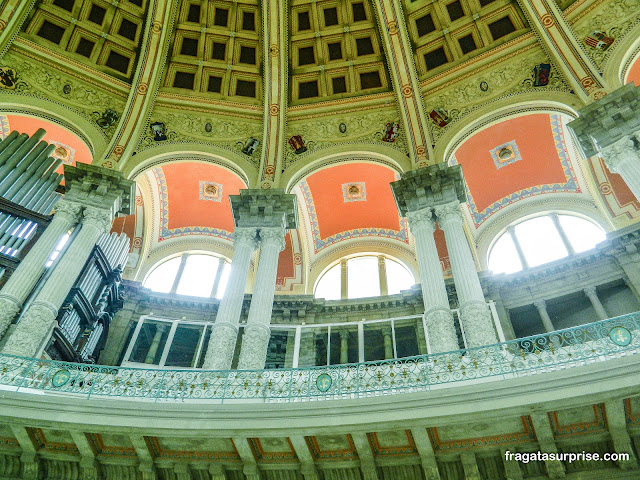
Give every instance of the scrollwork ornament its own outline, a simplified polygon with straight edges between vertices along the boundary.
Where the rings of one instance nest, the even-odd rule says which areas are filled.
[[[9,326],[20,310],[20,304],[19,300],[11,295],[4,294],[0,294],[0,339],[4,336]]]
[[[416,211],[412,211],[408,212],[406,217],[408,221],[410,229],[414,234],[421,230],[426,229],[428,233],[433,233],[435,230],[435,222],[433,219],[432,208],[425,208]]]
[[[458,201],[452,202],[434,207],[434,211],[438,221],[439,225],[444,228],[454,223],[459,223],[461,226],[463,222],[463,218]]]
[[[237,327],[227,323],[216,323],[213,328],[203,368],[215,370],[230,370],[237,339]]]
[[[429,341],[432,353],[438,353],[458,350],[459,347],[452,312],[447,308],[435,307],[425,311],[425,321],[429,337]]]
[[[285,246],[285,239],[284,241],[285,232],[284,228],[280,227],[269,227],[260,229],[260,239],[262,244],[277,245],[280,251],[284,250]]]
[[[250,325],[245,326],[245,331],[242,337],[242,343],[240,356],[238,364],[238,369],[263,369],[265,365],[267,349],[270,336],[270,328],[265,325]]]
[[[112,220],[110,212],[106,210],[94,207],[85,207],[83,214],[83,219],[82,221],[83,225],[87,225],[94,226],[102,232],[106,232],[110,229]]]
[[[475,347],[485,345],[490,345],[496,343],[497,339],[494,330],[492,318],[487,304],[481,301],[471,301],[465,303],[460,306],[460,312],[464,327],[466,337],[470,347]]]
[[[619,173],[621,165],[629,161],[639,161],[638,152],[635,147],[634,142],[631,137],[627,135],[612,144],[602,148],[601,153],[606,165],[612,173]]]
[[[17,327],[9,337],[2,351],[3,353],[13,355],[31,357],[37,354],[39,347],[45,339],[43,336],[51,331],[52,325],[55,321],[57,310],[54,305],[48,302],[38,301],[32,304],[25,313]]]

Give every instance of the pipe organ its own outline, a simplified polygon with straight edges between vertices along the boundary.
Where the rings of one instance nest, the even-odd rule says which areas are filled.
[[[123,298],[120,290],[121,274],[125,266],[129,250],[129,239],[125,234],[103,234],[98,241],[76,282],[66,299],[58,315],[58,325],[54,330],[53,337],[46,351],[52,358],[61,360],[94,363],[103,347],[107,336],[109,325],[116,311],[122,307]]]
[[[64,177],[56,172],[62,161],[49,156],[55,151],[55,147],[42,140],[47,133],[41,128],[32,137],[13,131],[4,139],[0,141],[0,286],[6,281],[19,262],[50,221],[49,215],[60,196],[56,191]]]

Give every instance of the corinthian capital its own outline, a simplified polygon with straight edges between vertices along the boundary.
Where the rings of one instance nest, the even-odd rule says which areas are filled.
[[[254,249],[257,245],[257,238],[256,240],[257,229],[254,227],[236,227],[233,234],[234,243],[239,244],[244,244],[253,245]]]
[[[632,136],[626,135],[614,143],[613,143],[603,148],[600,152],[609,170],[614,173],[619,173],[620,166],[627,161],[636,162],[640,161],[638,154],[639,153],[635,146]]]
[[[95,207],[85,207],[83,214],[83,219],[82,223],[85,225],[89,225],[94,226],[102,232],[108,232],[111,227],[112,219],[110,211],[103,209]]]
[[[457,201],[452,202],[434,207],[434,211],[437,218],[439,224],[443,229],[452,224],[457,223],[462,224],[463,220],[462,212],[460,211],[459,202]]]
[[[60,217],[72,224],[74,224],[78,222],[82,208],[82,205],[78,203],[63,199],[60,199],[55,205],[55,217]]]
[[[433,233],[435,229],[435,223],[433,219],[433,214],[431,208],[424,208],[419,210],[413,211],[409,211],[406,216],[411,230],[414,235],[418,230],[426,229],[429,233]]]
[[[281,227],[270,227],[260,229],[260,240],[263,245],[274,245],[278,246],[281,252],[285,247],[285,242],[284,237],[285,233],[285,229]]]

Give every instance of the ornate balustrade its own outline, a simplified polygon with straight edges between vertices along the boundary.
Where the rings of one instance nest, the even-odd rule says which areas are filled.
[[[28,389],[89,397],[95,396],[158,401],[176,400],[187,401],[266,401],[285,402],[353,398],[429,390],[463,384],[504,379],[570,368],[638,353],[640,346],[640,311],[607,320],[558,331],[477,348],[393,360],[321,367],[252,371],[226,371],[148,369],[91,365],[0,355],[0,388],[13,390]]]

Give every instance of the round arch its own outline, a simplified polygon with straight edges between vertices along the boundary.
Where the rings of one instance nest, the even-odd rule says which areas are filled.
[[[79,137],[89,148],[94,162],[103,155],[107,147],[107,140],[104,134],[95,123],[80,115],[71,109],[54,102],[37,98],[26,98],[12,94],[0,93],[0,108],[6,113],[27,115],[53,122],[63,127]]]
[[[622,38],[620,42],[611,53],[604,64],[603,71],[603,78],[610,86],[614,90],[624,85],[626,77],[635,60],[640,57],[640,24],[638,24]]]
[[[340,164],[353,163],[373,163],[386,166],[399,173],[413,169],[409,158],[397,149],[384,145],[361,144],[355,143],[347,145],[349,150],[345,150],[345,145],[335,145],[312,153],[304,158],[304,162],[296,162],[290,168],[286,170],[281,179],[281,185],[289,194],[300,181],[319,170]]]
[[[257,173],[256,167],[240,155],[230,150],[204,143],[191,143],[187,144],[174,144],[162,145],[139,153],[130,159],[122,172],[126,178],[135,179],[151,168],[172,163],[194,162],[210,163],[220,166],[239,176],[246,185],[250,186]]]
[[[547,92],[541,93],[530,92],[503,99],[482,107],[465,117],[451,129],[437,142],[434,152],[435,157],[447,162],[452,152],[468,138],[483,129],[506,119],[526,114],[547,112],[552,113],[562,113],[576,118],[578,109],[582,106],[575,97],[567,93],[559,92]]]

